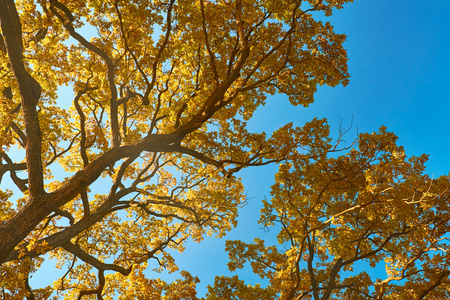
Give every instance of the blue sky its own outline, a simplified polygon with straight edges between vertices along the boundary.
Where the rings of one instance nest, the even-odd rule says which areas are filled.
[[[380,1],[358,0],[351,4],[347,5],[344,10],[338,11],[333,19],[336,31],[346,33],[348,37],[345,46],[348,51],[351,82],[347,88],[324,88],[318,93],[316,102],[306,114],[323,115],[333,121],[333,115],[340,114],[346,121],[353,112],[354,122],[360,132],[376,130],[380,125],[385,125],[399,136],[399,140],[409,155],[430,154],[428,173],[437,175],[448,174],[450,167],[446,151],[450,145],[447,135],[448,129],[449,96],[450,60],[448,55],[450,30],[450,20],[448,16],[450,2],[442,0],[431,1],[407,0],[397,1],[386,0]]]
[[[356,132],[372,132],[384,125],[399,136],[399,143],[404,146],[407,155],[429,154],[427,173],[435,177],[450,173],[450,162],[447,156],[450,148],[448,114],[450,110],[450,60],[449,56],[450,42],[450,0],[356,0],[327,19],[335,26],[336,32],[348,34],[345,47],[348,51],[351,80],[347,87],[321,87],[316,95],[316,102],[306,108],[289,106],[287,99],[281,95],[269,98],[265,107],[258,110],[251,124],[254,130],[269,132],[290,121],[299,125],[316,117],[328,119],[332,130],[336,135],[341,119],[344,126],[349,126],[353,117],[353,125],[348,141],[356,136]],[[257,236],[275,242],[273,238],[275,232],[264,233],[257,222],[259,217],[260,200],[271,197],[269,193],[276,167],[268,166],[245,171],[241,173],[250,201],[242,211],[239,218],[240,224],[223,239],[208,238],[201,244],[189,243],[185,252],[176,256],[180,269],[185,269],[201,279],[199,294],[204,294],[207,284],[212,284],[216,275],[235,275],[226,270],[227,255],[224,250],[225,239],[242,239],[250,243]],[[261,281],[252,273],[249,267],[237,275],[253,284]],[[178,278],[177,274],[172,275],[148,273],[149,277]]]

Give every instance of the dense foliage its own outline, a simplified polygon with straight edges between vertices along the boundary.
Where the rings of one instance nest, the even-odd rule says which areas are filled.
[[[433,180],[423,173],[426,156],[407,158],[393,135],[382,128],[377,133],[361,134],[352,146],[339,153],[340,143],[331,139],[326,121],[315,119],[298,128],[289,123],[270,134],[248,131],[247,124],[256,110],[275,93],[285,94],[293,105],[309,106],[318,86],[348,84],[344,35],[335,33],[331,25],[321,20],[352,0],[218,0],[214,1],[158,0],[0,0],[0,114],[0,181],[0,298],[5,299],[114,299],[197,299],[197,278],[182,270],[180,279],[172,282],[146,278],[148,262],[155,260],[161,269],[178,270],[169,250],[183,251],[186,240],[200,241],[207,235],[222,237],[236,224],[239,207],[246,202],[242,180],[236,175],[241,169],[269,164],[279,164],[271,199],[264,202],[260,223],[267,227],[279,224],[278,245],[268,245],[261,239],[251,244],[228,240],[229,268],[236,271],[249,261],[255,273],[268,282],[267,287],[248,285],[237,277],[218,276],[205,298],[209,299],[442,299],[450,297],[447,233],[450,222],[447,176]],[[67,272],[50,287],[36,289],[29,285],[29,278],[46,259],[53,259]],[[387,276],[378,279],[361,269],[375,268],[385,264]],[[73,89],[73,97],[61,92],[64,85]]]

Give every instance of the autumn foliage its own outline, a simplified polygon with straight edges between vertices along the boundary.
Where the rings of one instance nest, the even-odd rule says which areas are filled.
[[[256,110],[278,92],[287,96],[292,105],[309,106],[319,85],[347,85],[349,78],[343,34],[337,34],[329,23],[321,20],[352,0],[219,0],[215,1],[85,0],[0,0],[1,35],[0,40],[0,146],[0,299],[340,299],[445,299],[450,297],[448,232],[450,224],[449,177],[431,178],[424,173],[425,156],[407,158],[395,135],[382,127],[378,133],[361,134],[352,145],[342,145],[342,134],[332,140],[326,120],[313,119],[299,128],[289,123],[270,134],[249,131],[246,126]],[[222,237],[237,224],[238,210],[246,200],[239,170],[269,164],[279,165],[270,199],[264,201],[260,224],[279,230],[276,246],[256,238],[255,242],[227,241],[230,271],[242,268],[248,263],[263,280],[261,285],[249,285],[241,278],[218,275],[204,298],[196,294],[197,277],[184,270],[175,282],[146,278],[150,261],[160,266],[153,272],[179,270],[170,252],[183,251],[186,240],[201,242],[205,235]],[[67,272],[50,286],[37,289],[29,285],[29,278],[49,258]],[[370,271],[384,267],[385,274]],[[74,93],[62,93],[68,86]]]

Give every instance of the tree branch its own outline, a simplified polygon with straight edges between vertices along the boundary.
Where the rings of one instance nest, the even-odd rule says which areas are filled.
[[[209,38],[207,30],[207,26],[206,22],[204,4],[204,0],[199,0],[200,2],[201,13],[202,19],[202,25],[203,33],[205,41],[205,45],[207,50],[211,65],[211,68],[213,72],[216,85],[218,86],[219,84],[219,76],[217,70],[215,59],[215,56],[211,49],[209,42]]]
[[[107,264],[100,261],[83,250],[78,246],[74,244],[69,241],[63,244],[62,243],[62,248],[78,257],[78,258],[101,271],[109,270],[118,272],[125,276],[131,272],[131,268],[127,269],[117,265],[111,264]]]
[[[26,152],[30,199],[40,199],[44,194],[43,171],[41,153],[41,133],[36,106],[41,94],[41,86],[26,70],[23,60],[23,54],[22,31],[20,20],[13,0],[0,0],[0,15],[1,27],[6,48],[11,66],[18,84],[21,97],[22,111],[25,120],[26,140]]]
[[[115,68],[113,62],[106,52],[105,52],[93,44],[87,41],[84,37],[77,33],[71,23],[75,20],[69,9],[57,0],[50,0],[51,5],[50,9],[63,24],[64,27],[72,37],[89,50],[100,56],[104,61],[107,67],[107,78],[110,90],[110,114],[111,124],[112,144],[114,148],[120,145],[120,132],[118,118],[118,92],[114,81],[115,73]],[[62,10],[66,16],[66,18],[56,11],[55,7],[56,7]]]

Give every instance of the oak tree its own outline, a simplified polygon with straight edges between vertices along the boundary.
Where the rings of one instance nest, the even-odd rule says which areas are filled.
[[[328,126],[324,120],[313,120],[300,127],[287,124],[270,134],[249,132],[247,125],[256,109],[275,93],[286,94],[292,105],[309,106],[319,85],[348,84],[344,35],[335,33],[331,25],[314,18],[319,13],[329,15],[351,0],[237,0],[233,1],[85,0],[0,0],[0,85],[1,95],[0,236],[0,295],[6,299],[46,299],[50,297],[74,299],[109,299],[115,295],[122,299],[195,299],[197,278],[185,271],[181,271],[182,278],[171,283],[147,278],[144,271],[151,261],[156,261],[160,269],[178,270],[169,249],[182,251],[187,239],[200,242],[205,235],[224,236],[237,222],[238,209],[245,202],[242,181],[236,174],[244,168],[274,163],[281,164],[271,200],[266,202],[261,221],[267,227],[276,222],[283,226],[278,239],[287,249],[264,245],[263,241],[247,244],[237,241],[228,243],[231,270],[250,260],[256,273],[269,280],[269,287],[247,286],[237,278],[218,277],[207,297],[213,299],[249,298],[324,299],[331,297],[363,298],[371,293],[379,298],[404,292],[415,299],[427,295],[446,295],[445,284],[448,279],[446,252],[447,201],[443,192],[448,184],[447,177],[432,181],[423,174],[423,157],[407,160],[390,133],[362,135],[358,142],[359,147],[338,158],[330,158],[329,154],[337,150],[328,135]],[[29,279],[45,259],[55,259],[67,272],[50,287],[36,289],[30,286]],[[368,260],[373,264],[383,261],[391,267],[388,279],[375,283],[363,273],[340,277],[341,270],[349,270],[358,260]],[[65,85],[73,89],[73,96],[60,92]],[[407,292],[407,285],[420,287],[416,294]]]

